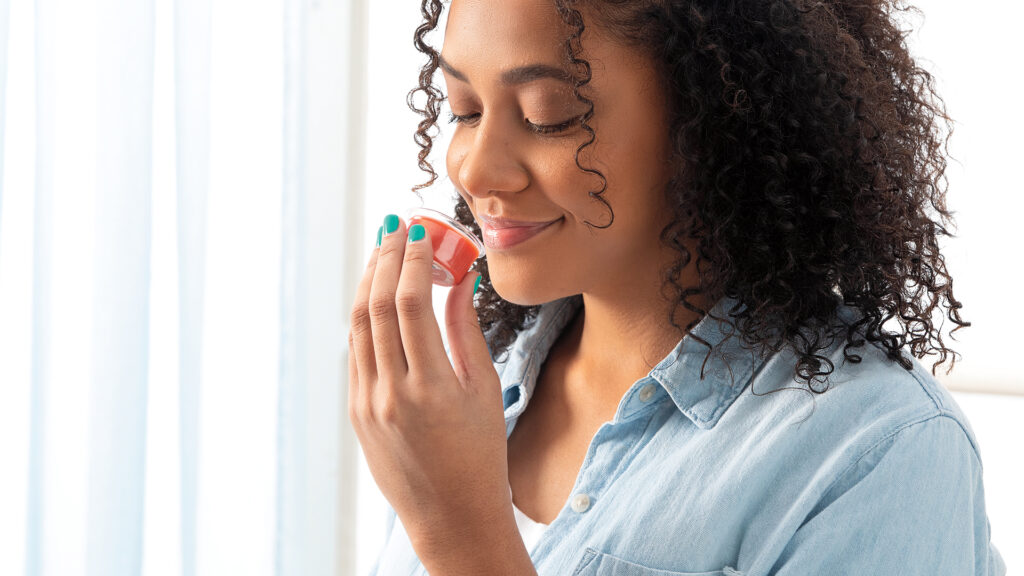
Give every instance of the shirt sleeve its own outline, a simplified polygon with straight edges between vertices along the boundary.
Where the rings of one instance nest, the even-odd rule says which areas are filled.
[[[896,574],[908,576],[958,575],[1003,576],[1006,571],[1002,558],[990,541],[990,528],[985,509],[981,461],[968,435],[955,418],[942,414],[907,425],[877,443],[839,476],[795,533],[769,574],[773,576]]]
[[[387,547],[387,544],[391,537],[394,527],[396,516],[397,516],[395,511],[390,504],[386,501],[386,524],[383,544],[369,573],[368,576],[377,576],[379,571],[383,554]]]

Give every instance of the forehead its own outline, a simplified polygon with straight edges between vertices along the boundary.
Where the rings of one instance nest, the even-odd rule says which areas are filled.
[[[540,64],[566,69],[566,42],[571,32],[558,13],[553,0],[452,0],[442,50],[446,63],[468,77],[469,82],[477,89],[486,89],[490,86],[503,86],[501,75],[512,68]],[[592,78],[584,89],[589,97],[598,98],[603,105],[619,109],[632,106],[663,106],[664,88],[652,60],[641,50],[622,44],[606,31],[589,10],[582,11],[585,27],[582,37],[582,51],[577,55],[590,63]]]
[[[446,25],[443,51],[446,60],[454,65],[467,67],[478,66],[488,67],[499,62],[504,66],[540,62],[559,64],[562,60],[568,31],[557,11],[553,0],[452,0]]]

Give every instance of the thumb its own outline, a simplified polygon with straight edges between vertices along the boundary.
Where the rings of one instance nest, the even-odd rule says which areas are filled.
[[[467,385],[474,385],[487,380],[488,376],[495,373],[488,349],[473,302],[474,290],[481,275],[477,272],[473,274],[466,274],[461,283],[451,289],[447,297],[445,313],[447,338],[451,354],[452,365],[459,380]]]

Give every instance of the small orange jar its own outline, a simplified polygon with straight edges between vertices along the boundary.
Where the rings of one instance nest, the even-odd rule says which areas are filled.
[[[449,287],[460,283],[476,259],[485,255],[485,246],[469,229],[453,218],[441,212],[427,208],[414,208],[405,213],[408,228],[417,223],[424,226],[427,236],[431,241],[433,250],[432,280],[435,285]]]

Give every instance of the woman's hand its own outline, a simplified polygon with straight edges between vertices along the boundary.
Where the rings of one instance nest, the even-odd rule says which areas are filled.
[[[429,237],[408,243],[405,222],[389,214],[380,246],[374,249],[355,296],[349,338],[349,415],[376,484],[395,510],[422,560],[425,552],[446,555],[455,547],[478,545],[487,535],[508,537],[509,523],[517,535],[508,481],[506,432],[500,386],[471,300],[478,274],[470,273],[449,292],[446,305],[446,327],[452,362],[448,360],[433,311],[431,269],[433,251]]]

